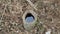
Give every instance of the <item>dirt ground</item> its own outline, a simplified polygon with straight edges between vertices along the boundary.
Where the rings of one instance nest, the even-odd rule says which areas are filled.
[[[60,0],[30,0],[31,1],[31,3],[29,2],[29,0],[27,1],[27,0],[0,0],[0,34],[46,34],[46,33],[48,30],[51,30],[51,34],[60,34]],[[24,13],[26,12],[26,10],[34,10],[38,14],[38,16],[41,23],[42,23],[42,26],[40,24],[33,29],[30,33],[29,31],[25,30],[24,25],[23,25],[23,20],[22,17]],[[40,26],[39,28],[38,26]],[[39,29],[41,27],[41,29]],[[41,29],[43,29],[43,31]],[[31,4],[31,3],[33,3]],[[43,27],[42,27],[43,26]]]

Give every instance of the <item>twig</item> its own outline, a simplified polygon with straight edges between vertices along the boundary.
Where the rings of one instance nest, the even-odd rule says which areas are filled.
[[[31,6],[36,10],[37,10],[36,6],[34,6],[34,4],[29,0],[25,0],[28,1]]]

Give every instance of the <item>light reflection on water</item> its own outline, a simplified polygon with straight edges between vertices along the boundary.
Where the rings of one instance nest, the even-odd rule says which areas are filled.
[[[26,18],[26,22],[27,22],[30,23],[28,22],[33,22],[34,20],[33,16],[30,16]]]

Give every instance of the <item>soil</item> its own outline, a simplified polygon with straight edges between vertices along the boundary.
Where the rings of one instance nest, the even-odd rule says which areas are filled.
[[[37,10],[34,9],[34,7],[31,6],[27,0],[0,0],[0,34],[46,34],[44,33],[48,31],[49,28],[51,30],[51,34],[60,34],[60,0],[29,0],[35,5],[33,6],[37,6],[35,7]],[[41,27],[41,25],[40,24],[33,29],[32,32],[30,32],[26,30],[25,29],[23,23],[23,19],[22,18],[23,14],[27,11],[25,10],[34,10],[37,14],[39,18],[40,22],[42,22],[42,24],[43,28],[41,28],[45,30],[42,31],[38,29]],[[39,25],[40,27],[38,27]]]

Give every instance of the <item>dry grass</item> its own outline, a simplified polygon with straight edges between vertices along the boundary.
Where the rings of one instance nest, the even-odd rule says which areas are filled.
[[[60,0],[36,0],[38,1],[34,0],[30,0],[31,2],[30,4],[29,0],[28,1],[26,0],[0,0],[0,34],[45,34],[45,32],[49,29],[53,30],[52,31],[51,34],[60,34]],[[40,24],[35,27],[32,31],[31,33],[25,30],[24,26],[23,25],[22,16],[26,11],[27,10],[34,10],[38,15],[39,19],[42,23],[42,27]],[[39,27],[40,29],[40,26],[43,31],[40,31]],[[33,5],[32,6],[32,4],[33,4]],[[39,30],[38,31],[38,29],[39,29]]]

